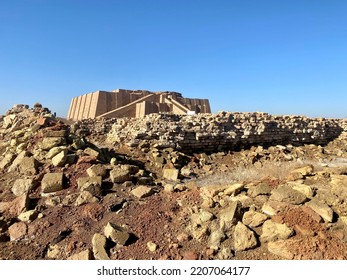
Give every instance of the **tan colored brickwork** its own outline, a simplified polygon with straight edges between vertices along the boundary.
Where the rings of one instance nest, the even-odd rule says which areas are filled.
[[[142,90],[131,90],[119,89],[110,92],[106,91],[98,91],[76,97],[72,99],[67,117],[67,119],[76,121],[78,120],[101,117],[113,117],[117,118],[122,117],[140,117],[152,113],[168,113],[181,114],[202,113],[210,113],[211,111],[209,101],[208,99],[200,99],[184,98],[180,93],[174,92],[153,92]]]

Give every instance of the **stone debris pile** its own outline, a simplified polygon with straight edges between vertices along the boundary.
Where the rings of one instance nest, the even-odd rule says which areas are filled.
[[[237,113],[201,114],[189,116],[151,114],[139,119],[82,120],[70,125],[56,118],[48,109],[37,103],[32,109],[25,105],[16,105],[0,119],[0,258],[21,259],[243,259],[347,259],[347,171],[346,120],[314,119],[296,116],[273,116],[263,113]]]

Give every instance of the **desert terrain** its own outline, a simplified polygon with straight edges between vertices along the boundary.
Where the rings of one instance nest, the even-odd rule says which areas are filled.
[[[281,259],[298,260],[320,259],[325,260],[347,259],[347,121],[342,119],[313,119],[295,116],[273,116],[262,113],[234,113],[202,114],[186,116],[151,114],[142,119],[103,119],[72,122],[57,118],[38,103],[33,106],[16,105],[0,118],[0,260],[78,259],[116,260],[120,259],[187,260],[230,260],[234,259],[265,260]]]

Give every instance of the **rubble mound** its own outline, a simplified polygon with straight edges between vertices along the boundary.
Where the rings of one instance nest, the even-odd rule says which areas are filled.
[[[277,117],[262,113],[226,113],[185,116],[152,114],[140,119],[113,119],[85,120],[70,124],[57,118],[46,108],[37,102],[31,109],[26,105],[16,105],[0,118],[0,259],[258,259],[347,259],[347,122],[343,120],[310,119],[303,117]]]

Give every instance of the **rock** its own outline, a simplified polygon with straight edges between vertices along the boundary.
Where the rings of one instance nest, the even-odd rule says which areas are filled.
[[[85,150],[84,148],[84,153],[87,155],[97,158],[99,157],[100,153],[97,151],[89,147],[88,146]]]
[[[93,258],[91,250],[87,249],[87,250],[82,251],[69,257],[68,260],[92,260]]]
[[[290,228],[284,224],[282,224],[276,223],[270,220],[266,220],[268,221],[265,221],[262,227],[262,233],[259,239],[263,242],[268,242],[275,241],[280,239],[283,240],[287,239],[294,234],[294,231]]]
[[[314,192],[311,186],[303,184],[293,184],[291,185],[293,189],[293,190],[297,191],[303,194],[308,198],[312,198],[314,194]]]
[[[244,224],[252,228],[257,227],[263,224],[268,218],[268,216],[264,214],[260,213],[256,211],[251,210],[246,212],[245,212],[242,219],[243,224]]]
[[[52,158],[52,164],[57,167],[62,167],[66,163],[67,157],[67,151],[65,150],[63,150],[60,152]]]
[[[47,252],[47,257],[51,259],[56,259],[60,253],[61,247],[57,244],[53,245],[49,245]]]
[[[37,211],[35,210],[30,210],[25,212],[24,212],[19,215],[18,218],[20,221],[25,222],[29,222],[35,220],[38,215]]]
[[[226,230],[232,229],[231,228],[232,226],[237,224],[237,222],[241,220],[242,215],[241,210],[242,205],[241,204],[239,201],[235,201],[228,207],[220,211],[219,219],[220,221],[220,226]]]
[[[32,157],[24,157],[20,163],[18,164],[20,173],[25,174],[31,175],[35,175],[37,172],[36,167],[37,169],[37,161]]]
[[[35,187],[36,183],[32,178],[28,178],[30,179],[17,179],[14,183],[13,187],[11,189],[12,192],[17,196],[28,193],[30,191]]]
[[[229,247],[222,247],[219,251],[219,252],[217,256],[218,260],[230,260],[233,256],[234,258],[234,255],[232,251]]]
[[[296,205],[302,204],[306,200],[306,196],[302,193],[293,189],[293,188],[287,185],[283,185],[273,190],[271,196],[270,195],[270,200],[276,200],[274,201],[284,202]]]
[[[106,237],[110,239],[117,244],[121,245],[125,245],[128,240],[130,237],[130,236],[126,229],[113,223],[109,222],[104,229],[104,233]]]
[[[307,176],[312,176],[314,173],[314,169],[312,165],[308,165],[300,168],[298,168],[290,172],[293,176],[293,174],[295,175],[296,174],[300,174],[302,177],[303,178]]]
[[[215,185],[205,186],[201,188],[200,189],[201,195],[203,196],[212,198],[218,194],[224,192],[225,195],[235,195],[241,191],[244,187],[244,185],[242,184],[236,183],[238,184],[226,185]]]
[[[22,151],[21,153],[17,155],[17,156],[12,163],[8,170],[8,172],[12,172],[16,170],[17,169],[19,165],[22,161],[28,154],[26,151]]]
[[[99,200],[95,197],[88,191],[82,191],[77,198],[74,204],[76,205],[74,206],[79,206],[85,204],[98,202]]]
[[[230,195],[234,196],[238,194],[239,193],[244,189],[244,184],[240,183],[237,183],[226,187],[224,190],[224,194],[226,195]]]
[[[242,251],[254,248],[256,247],[258,243],[255,235],[253,231],[252,231],[246,226],[240,222],[238,222],[235,228],[233,236],[234,242],[234,247],[235,251]]]
[[[250,196],[255,197],[261,195],[270,195],[272,190],[272,188],[266,184],[262,184],[252,187],[250,187],[247,192]]]
[[[1,126],[5,129],[7,129],[11,127],[15,120],[17,116],[15,115],[17,114],[12,114],[5,116],[3,119],[3,123],[2,125],[4,126]]]
[[[55,156],[63,151],[67,151],[66,152],[67,155],[68,148],[65,146],[57,146],[59,147],[54,147],[51,149],[49,151],[46,155],[45,158],[47,159],[51,159]]]
[[[281,202],[269,200],[270,201],[265,202],[262,207],[262,212],[270,216],[272,216],[284,211],[288,208],[288,203]]]
[[[29,199],[27,194],[22,194],[24,195],[19,196],[13,200],[9,202],[0,202],[0,213],[8,213],[12,218],[17,217],[23,212],[27,211],[27,210],[29,203]]]
[[[222,241],[224,241],[226,236],[222,230],[215,230],[211,232],[208,242],[208,247],[213,249],[218,250],[220,246]]]
[[[333,216],[334,212],[333,211],[329,206],[322,202],[316,199],[313,199],[305,204],[309,207],[322,217],[325,221],[330,222],[334,221],[333,220]]]
[[[92,244],[93,252],[95,260],[110,260],[110,259],[105,249],[107,240],[105,236],[101,234],[97,233],[95,235],[94,233],[92,240]]]
[[[158,246],[156,245],[158,244],[156,244],[151,241],[147,242],[147,248],[148,248],[150,252],[154,252],[156,251]]]
[[[42,191],[43,193],[47,193],[59,191],[63,189],[63,173],[49,173],[45,174],[42,180],[41,185]]]
[[[113,183],[123,183],[127,181],[131,181],[131,175],[129,171],[128,170],[124,170],[122,169],[118,166],[117,166],[112,170],[110,172],[110,178]]]
[[[338,197],[346,201],[347,199],[347,176],[345,175],[331,175],[331,192]]]
[[[82,191],[86,191],[90,192],[93,196],[100,196],[101,194],[102,177],[101,176],[98,176],[94,177],[82,177],[78,178],[78,182],[77,180],[79,190]]]
[[[140,186],[131,191],[131,194],[139,198],[144,198],[149,196],[153,194],[154,193],[152,188],[145,186]]]
[[[278,256],[283,259],[291,260],[295,258],[294,257],[293,253],[291,253],[287,247],[287,242],[284,240],[277,240],[279,241],[269,242],[268,245],[268,251],[273,254]]]
[[[39,148],[46,151],[50,150],[55,147],[60,146],[65,144],[65,138],[63,137],[44,137],[42,141],[37,144],[38,148]]]
[[[121,169],[122,169],[129,172],[130,174],[134,175],[140,171],[140,168],[138,166],[134,165],[127,164],[123,164],[122,166],[121,164]]]
[[[106,169],[103,164],[98,164],[90,167],[86,170],[88,175],[91,177],[98,177],[98,176],[102,177],[102,178],[106,176]]]
[[[174,185],[170,184],[166,184],[164,187],[164,191],[167,192],[174,192]]]
[[[23,222],[17,222],[19,223],[15,223],[8,228],[8,231],[10,236],[10,240],[12,241],[19,240],[24,238],[27,232],[27,225]]]
[[[187,190],[187,189],[186,185],[182,184],[176,184],[174,187],[174,191],[182,192],[183,191]]]
[[[163,169],[163,178],[164,178],[170,181],[176,181],[178,179],[179,171],[180,170],[169,168],[165,168],[167,169]]]
[[[10,165],[10,163],[12,163],[15,158],[15,155],[11,153],[6,153],[3,159],[1,160],[0,165],[0,170],[2,170]]]
[[[191,217],[191,221],[193,224],[194,225],[202,225],[207,222],[213,220],[214,216],[213,214],[207,211],[203,210],[202,210],[198,213],[192,214]]]

